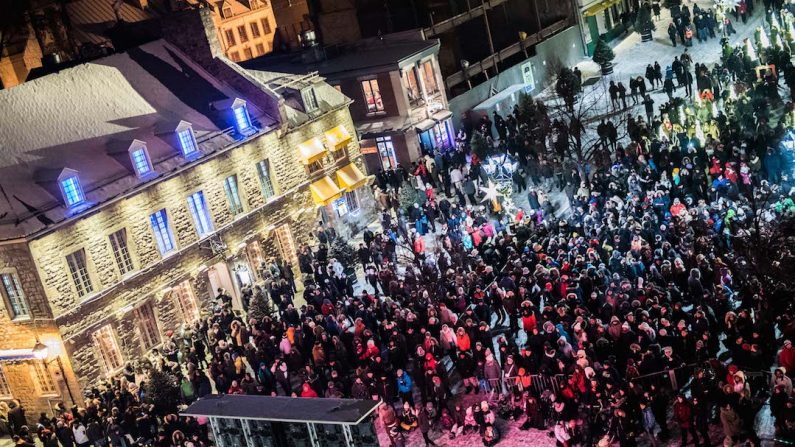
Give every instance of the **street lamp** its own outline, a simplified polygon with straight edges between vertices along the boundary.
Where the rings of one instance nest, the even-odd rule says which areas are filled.
[[[49,355],[49,348],[44,344],[37,340],[37,341],[32,350],[34,357],[39,360],[45,360]]]
[[[469,78],[468,69],[471,63],[467,60],[463,59],[460,62],[461,69],[469,90],[470,89],[471,91],[472,86]]]
[[[45,360],[49,358],[51,353],[49,347],[37,339],[32,351],[34,358],[43,362],[46,369],[46,364]],[[63,364],[59,355],[55,355],[61,377],[65,385],[72,404],[75,405],[76,403],[64,369]]]

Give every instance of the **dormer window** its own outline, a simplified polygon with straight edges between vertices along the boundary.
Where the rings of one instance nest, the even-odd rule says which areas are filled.
[[[233,16],[231,7],[227,6],[225,6],[222,11],[223,11],[223,17],[225,18],[229,18]]]
[[[305,110],[308,113],[318,109],[318,103],[316,95],[314,88],[309,88],[304,90],[302,93]]]
[[[64,200],[67,206],[73,206],[81,204],[85,201],[85,197],[76,172],[74,173],[70,173],[58,180],[61,188]]]
[[[196,141],[195,136],[193,132],[192,127],[189,126],[186,128],[178,131],[177,133],[182,152],[185,157],[190,157],[198,154],[198,147]]]
[[[139,142],[135,141],[130,149],[130,157],[134,170],[139,177],[143,177],[152,173],[153,169],[146,146],[143,142]]]
[[[234,118],[236,127],[239,133],[243,133],[247,131],[252,127],[250,119],[245,102],[241,101],[236,101],[236,103],[233,107]]]

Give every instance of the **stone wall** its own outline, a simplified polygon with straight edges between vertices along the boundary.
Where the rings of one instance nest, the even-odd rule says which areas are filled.
[[[55,360],[55,356],[61,356],[63,361],[69,363],[64,356],[61,340],[52,318],[46,296],[40,282],[35,263],[26,244],[13,242],[0,244],[0,273],[14,273],[18,278],[30,311],[29,317],[12,319],[4,291],[0,293],[3,305],[0,306],[0,350],[31,350],[38,340],[46,344],[53,354],[47,361],[47,368],[60,392],[44,397],[39,393],[34,379],[31,361],[13,361],[0,364],[11,394],[0,396],[0,400],[17,399],[27,410],[27,415],[32,423],[37,419],[40,412],[49,412],[50,404],[61,400],[70,404],[66,385]],[[77,391],[77,383],[72,374],[66,374],[73,391]]]
[[[313,238],[316,215],[309,189],[309,182],[326,174],[334,178],[335,170],[353,161],[361,167],[361,156],[358,142],[353,139],[347,149],[348,157],[338,161],[328,159],[323,171],[309,175],[299,160],[298,144],[342,124],[350,130],[354,128],[347,108],[341,108],[295,129],[283,129],[255,136],[233,148],[210,156],[178,175],[153,183],[143,191],[115,203],[29,242],[46,295],[82,388],[94,383],[107,374],[96,349],[91,335],[101,326],[110,325],[114,330],[116,341],[126,362],[137,359],[144,353],[134,309],[148,301],[153,304],[160,332],[180,329],[184,319],[173,297],[164,291],[185,280],[189,281],[200,306],[206,306],[211,297],[206,271],[199,268],[232,259],[239,254],[242,243],[259,239],[266,256],[278,254],[273,228],[286,222],[290,227],[296,246]],[[222,253],[212,254],[206,239],[199,241],[186,201],[187,196],[199,190],[203,191],[218,239],[227,247]],[[64,257],[78,249],[85,249],[95,293],[85,297],[78,297]],[[149,214],[165,207],[170,225],[177,244],[177,251],[163,259],[158,250],[149,221]],[[129,246],[136,270],[121,278],[107,236],[121,228],[126,228]],[[245,213],[234,219],[229,210],[222,181],[230,175],[236,175]],[[262,159],[269,159],[276,196],[265,202],[255,165]]]

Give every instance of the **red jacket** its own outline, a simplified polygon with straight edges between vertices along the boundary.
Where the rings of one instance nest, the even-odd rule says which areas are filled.
[[[681,402],[681,403],[677,401],[674,406],[674,418],[680,426],[681,429],[689,429],[691,424],[692,416],[692,409],[689,402],[685,401]]]
[[[784,348],[780,351],[779,356],[779,366],[784,367],[787,372],[795,371],[795,348],[789,347],[791,348]]]

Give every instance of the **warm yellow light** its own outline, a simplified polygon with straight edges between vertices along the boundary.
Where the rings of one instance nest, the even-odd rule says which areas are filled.
[[[49,347],[39,341],[37,341],[32,350],[34,357],[39,360],[45,360],[49,355]]]

